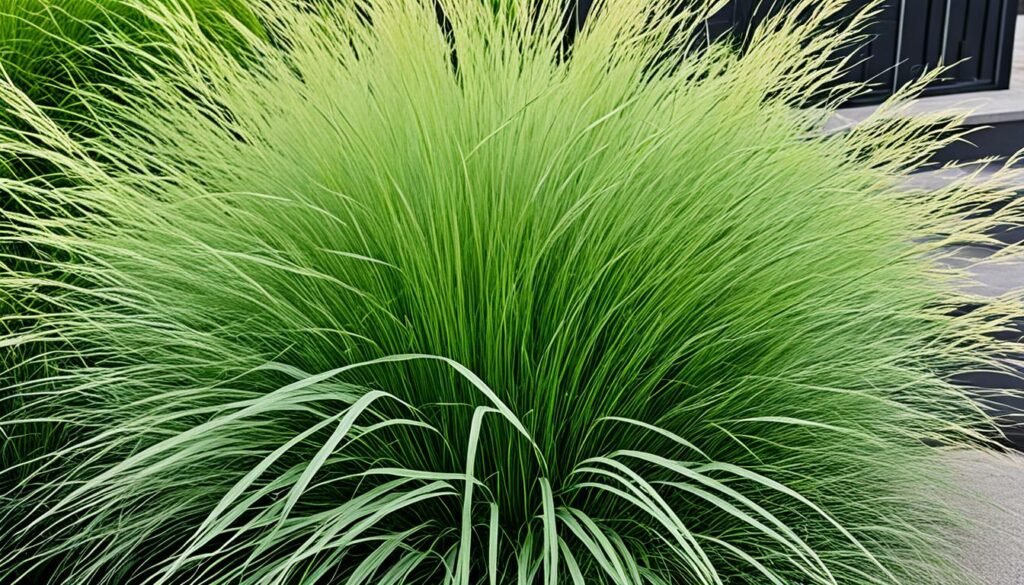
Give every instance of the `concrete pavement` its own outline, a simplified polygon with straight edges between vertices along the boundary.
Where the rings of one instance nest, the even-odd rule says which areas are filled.
[[[960,562],[985,585],[1024,585],[1024,455],[1002,456],[978,453],[950,454],[950,462],[961,481],[964,492],[957,503],[971,522],[971,526],[958,536]]]

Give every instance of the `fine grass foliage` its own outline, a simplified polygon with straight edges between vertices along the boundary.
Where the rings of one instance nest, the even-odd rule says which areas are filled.
[[[844,66],[840,49],[860,40],[870,7],[839,29],[825,29],[846,2],[801,0],[754,31],[744,51],[703,39],[701,23],[721,2],[599,1],[571,46],[565,46],[561,2],[440,1],[402,0],[319,4],[266,0],[256,10],[274,43],[244,32],[246,59],[204,36],[192,10],[135,3],[167,39],[156,53],[109,35],[114,52],[140,61],[112,92],[65,87],[90,110],[87,138],[74,139],[12,84],[0,85],[0,98],[25,127],[0,146],[5,156],[42,158],[57,172],[4,182],[5,189],[40,213],[11,211],[0,229],[4,252],[0,295],[19,306],[0,348],[34,347],[16,366],[35,373],[8,384],[0,431],[44,445],[8,466],[0,511],[0,581],[69,583],[694,584],[948,584],[969,582],[950,558],[946,450],[994,448],[992,421],[950,377],[962,371],[999,368],[997,332],[1014,306],[997,300],[964,315],[957,272],[938,262],[956,244],[984,242],[987,226],[1019,220],[1016,203],[985,216],[973,213],[1008,195],[1009,170],[928,193],[906,187],[905,176],[958,136],[956,116],[901,118],[902,94],[857,127],[829,133],[824,125],[836,104],[862,88],[834,84]]]
[[[163,50],[166,39],[162,37],[158,8],[173,9],[188,13],[198,25],[196,32],[238,52],[245,46],[245,34],[264,35],[263,29],[245,0],[147,0],[138,4],[119,0],[0,0],[0,77],[6,78],[9,91],[21,92],[40,109],[39,113],[68,133],[68,141],[91,138],[86,122],[94,114],[81,94],[89,92],[102,92],[115,99],[125,71],[135,67],[145,68],[145,55]],[[46,174],[55,182],[68,181],[46,158],[22,154],[0,156],[0,178],[29,177]],[[22,345],[0,352],[0,388],[39,373],[39,365],[24,366],[23,356],[40,350],[36,345]],[[0,222],[7,222],[6,211],[47,215],[50,206],[45,197],[36,200],[19,197],[16,192],[0,186]],[[44,310],[42,299],[12,299],[0,294],[0,331],[13,332],[22,323],[17,314],[26,302],[35,304],[34,310]],[[4,107],[0,112],[0,140],[6,141],[20,131],[33,131],[33,122],[19,116],[10,108]],[[0,462],[5,464],[17,456],[22,447],[15,441],[4,445],[0,453]],[[21,243],[3,244],[3,252],[18,256],[32,253],[31,247]],[[18,269],[38,268],[40,264],[22,263]]]
[[[145,11],[135,5],[119,0],[0,0],[0,63],[13,84],[26,93],[37,103],[67,109],[67,99],[77,97],[69,89],[70,82],[100,81],[97,77],[109,78],[115,72],[102,72],[96,68],[102,63],[96,57],[110,46],[105,37],[115,30],[133,36],[139,43],[155,41],[159,27],[148,21]],[[240,25],[259,32],[261,26],[245,0],[148,0],[143,6],[173,5],[192,12],[200,24],[203,33],[226,44],[239,42],[236,26]]]
[[[145,66],[144,55],[164,50],[166,39],[162,37],[158,8],[175,9],[195,18],[196,32],[238,52],[244,47],[246,34],[263,35],[263,29],[245,0],[147,0],[138,4],[114,0],[0,0],[0,76],[6,80],[8,91],[22,92],[50,123],[58,125],[68,134],[67,141],[91,138],[85,121],[94,114],[81,94],[102,92],[114,100],[126,69]],[[0,397],[5,397],[7,386],[41,374],[46,365],[45,359],[26,364],[25,356],[46,350],[37,344],[19,344],[0,350]],[[0,155],[0,180],[46,174],[54,184],[65,184],[69,179],[44,157],[24,152],[14,155]],[[49,310],[43,298],[14,298],[0,293],[0,331],[15,334],[24,322],[18,313]],[[0,184],[0,223],[6,223],[9,211],[47,216],[50,203],[45,196],[37,199],[20,197],[17,192]],[[13,108],[0,108],[0,141],[17,140],[18,132],[33,132],[35,121],[17,115]],[[0,464],[5,468],[24,457],[27,449],[44,448],[49,441],[23,441],[16,435],[0,447]],[[0,248],[8,258],[34,254],[31,246],[23,242],[6,242]],[[40,269],[40,263],[13,261],[19,270]],[[53,438],[58,434],[45,422],[39,434]]]
[[[147,52],[158,51],[165,41],[160,34],[161,26],[152,19],[162,7],[189,13],[199,25],[194,34],[202,34],[238,51],[245,45],[243,30],[260,36],[265,32],[246,0],[146,0],[142,2],[126,2],[122,0],[0,0],[0,75],[74,135],[86,126],[84,122],[92,113],[86,100],[81,100],[80,93],[84,88],[110,93],[111,87],[119,85],[124,70],[136,66],[145,67],[132,54],[144,46]],[[0,160],[0,172],[8,176],[48,172],[37,163],[6,157]],[[0,135],[7,135],[9,126],[16,126],[23,121],[5,108],[0,114]],[[130,44],[135,51],[118,51],[119,44]],[[6,209],[10,201],[0,201],[0,209]]]

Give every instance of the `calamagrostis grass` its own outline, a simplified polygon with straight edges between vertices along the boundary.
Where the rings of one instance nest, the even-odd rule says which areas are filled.
[[[992,423],[948,377],[963,370],[994,368],[1007,301],[961,315],[956,273],[934,262],[954,244],[982,240],[988,225],[1020,215],[1014,203],[984,218],[970,212],[1006,196],[1003,172],[986,184],[965,179],[937,192],[910,191],[903,178],[956,136],[956,118],[893,118],[902,96],[865,123],[841,133],[822,131],[832,108],[858,87],[837,86],[839,48],[858,41],[869,12],[824,31],[846,1],[802,0],[754,32],[747,51],[702,42],[701,23],[714,4],[628,0],[599,2],[570,48],[563,41],[561,2],[441,0],[398,0],[310,3],[268,0],[257,7],[267,37],[234,28],[249,47],[242,55],[205,37],[194,15],[176,5],[142,7],[165,40],[153,49],[107,34],[114,55],[135,63],[110,90],[63,88],[87,107],[87,138],[73,139],[15,87],[3,85],[2,99],[24,128],[9,130],[2,155],[43,159],[57,172],[2,183],[7,195],[25,203],[0,230],[5,252],[0,296],[17,307],[0,348],[37,347],[8,378],[2,433],[47,445],[10,466],[0,522],[0,582],[21,584],[41,575],[60,583],[363,583],[942,584],[964,579],[948,558],[944,450],[987,447]]]

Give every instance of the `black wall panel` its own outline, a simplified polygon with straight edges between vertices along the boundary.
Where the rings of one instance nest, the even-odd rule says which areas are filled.
[[[1017,4],[1014,0],[890,0],[881,7],[880,14],[870,28],[870,41],[856,50],[854,61],[856,65],[847,73],[846,80],[867,81],[874,85],[874,89],[851,105],[879,102],[896,90],[942,64],[951,66],[942,77],[925,89],[925,95],[1004,89],[1009,85]],[[735,21],[733,31],[741,31],[747,28],[749,22]],[[857,1],[850,6],[855,9]]]
[[[1014,30],[1018,5],[1024,6],[1024,0],[887,0],[870,29],[870,41],[857,49],[845,81],[866,81],[873,84],[873,90],[850,105],[880,102],[894,91],[943,63],[953,66],[942,79],[935,82],[925,91],[926,95],[1003,89],[1009,86]],[[771,10],[785,10],[786,0],[732,0],[728,5],[709,19],[706,31],[712,39],[730,34],[742,42],[747,32]],[[582,20],[590,10],[591,0],[578,0],[575,14],[576,20]],[[853,0],[849,12],[855,11],[864,2]]]

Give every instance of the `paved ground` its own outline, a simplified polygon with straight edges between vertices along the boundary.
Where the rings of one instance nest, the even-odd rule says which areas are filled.
[[[1024,585],[1024,456],[1009,457],[978,454],[958,454],[950,456],[951,463],[962,478],[964,493],[959,503],[972,521],[972,527],[960,536],[961,556],[959,560],[986,585]]]

